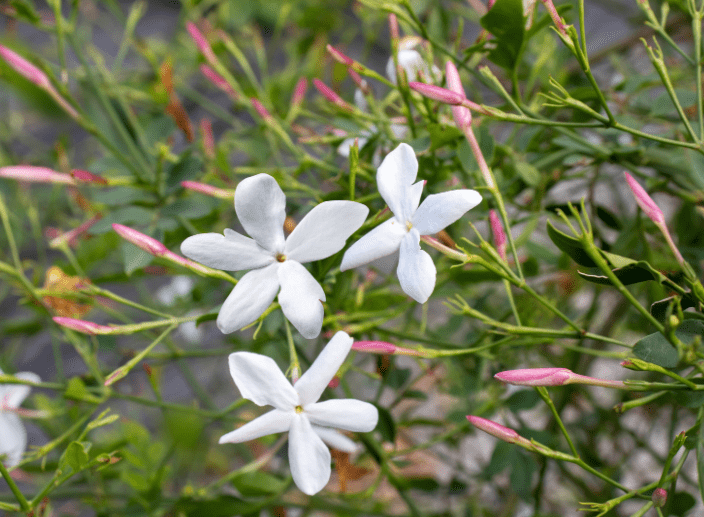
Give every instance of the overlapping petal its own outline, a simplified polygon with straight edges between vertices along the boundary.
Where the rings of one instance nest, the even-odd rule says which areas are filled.
[[[351,246],[345,253],[340,268],[342,272],[368,263],[391,254],[398,250],[402,239],[407,232],[405,225],[401,223],[395,218],[391,218],[380,225],[365,235]]]
[[[279,265],[278,276],[281,287],[278,300],[284,314],[291,323],[305,338],[310,339],[317,337],[321,331],[324,313],[322,302],[326,299],[323,289],[311,274],[301,264],[294,260],[287,260]]]
[[[292,411],[299,403],[299,397],[297,392],[286,378],[274,360],[264,355],[248,352],[237,352],[229,355],[229,362],[230,372],[243,398],[250,400],[260,406],[269,405],[283,411]]]
[[[397,274],[401,286],[404,292],[420,303],[425,303],[434,290],[436,279],[436,269],[430,255],[420,248],[420,235],[417,229],[413,228],[403,239],[400,247],[399,264],[397,270]]]
[[[418,169],[418,163],[414,151],[408,144],[402,143],[385,157],[377,171],[377,183],[380,194],[396,217],[401,221],[409,220],[413,213],[405,213],[404,200],[407,194],[407,190],[415,181]]]
[[[229,271],[236,271],[263,267],[275,261],[274,254],[261,247],[252,239],[231,230],[226,230],[225,235],[214,233],[197,234],[187,238],[181,245],[181,251],[187,257],[213,268]]]
[[[340,251],[344,246],[347,239],[353,233],[363,224],[369,211],[365,205],[351,201],[337,200],[321,203],[312,209],[301,221],[296,227],[286,241],[284,251],[287,258],[303,263],[322,259],[330,256]]]
[[[342,331],[338,331],[319,355],[308,370],[302,375],[294,387],[295,391],[299,394],[301,404],[305,409],[307,405],[317,402],[324,390],[335,375],[347,356],[352,346],[353,340],[349,335]]]
[[[247,423],[235,430],[222,436],[219,441],[220,444],[227,443],[239,443],[276,433],[287,432],[291,425],[293,419],[296,415],[292,408],[288,411],[284,411],[277,409],[270,411]]]
[[[403,202],[403,211],[406,216],[401,222],[405,223],[406,221],[410,221],[418,208],[420,200],[425,183],[425,181],[420,181],[407,187]]]
[[[225,334],[238,330],[254,322],[262,314],[275,298],[280,286],[278,277],[279,261],[263,268],[253,270],[245,274],[239,281],[224,303],[218,315],[217,326]]]
[[[356,452],[359,448],[355,442],[346,436],[332,429],[315,425],[311,425],[314,431],[328,446],[343,452],[352,453]]]
[[[329,480],[331,473],[331,458],[330,451],[313,429],[308,419],[304,416],[297,414],[293,417],[289,433],[289,459],[293,480],[302,492],[312,495],[323,489]]]
[[[235,209],[239,220],[245,230],[259,245],[273,253],[278,253],[283,250],[284,240],[283,224],[286,216],[285,211],[286,196],[272,176],[261,173],[245,179],[238,184],[235,194]]]
[[[353,399],[333,399],[306,406],[305,412],[312,424],[357,432],[368,432],[372,430],[376,427],[378,420],[378,411],[376,407],[369,403]]]
[[[21,460],[23,454],[26,448],[27,440],[26,429],[17,414],[6,412],[0,412],[0,456],[4,456],[3,464],[9,468],[16,466]]]
[[[476,206],[481,202],[482,198],[480,194],[474,190],[462,189],[437,194],[429,195],[418,208],[413,217],[412,222],[413,226],[422,235],[427,235],[437,233],[463,216],[467,211]]]

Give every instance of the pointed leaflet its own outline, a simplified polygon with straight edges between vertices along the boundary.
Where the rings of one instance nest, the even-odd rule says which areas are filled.
[[[496,64],[509,70],[513,70],[518,64],[523,47],[525,31],[525,20],[523,14],[523,0],[497,0],[487,14],[481,18],[480,22],[482,26],[494,36],[496,41],[496,47],[489,54],[489,59]]]

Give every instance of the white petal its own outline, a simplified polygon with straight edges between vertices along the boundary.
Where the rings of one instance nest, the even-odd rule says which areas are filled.
[[[347,356],[352,346],[353,340],[349,335],[342,331],[338,331],[315,360],[311,366],[300,378],[293,387],[299,395],[301,405],[304,406],[317,402],[324,390],[335,375]]]
[[[414,151],[408,144],[402,143],[385,157],[377,172],[377,183],[380,194],[399,221],[405,221],[411,218],[412,213],[406,214],[404,210],[408,187],[412,185],[416,178],[418,169],[418,163]]]
[[[398,60],[399,64],[406,72],[408,80],[411,81],[418,79],[419,72],[422,72],[425,76],[426,80],[430,80],[429,71],[428,66],[419,52],[411,49],[401,50],[398,53]]]
[[[248,352],[237,352],[229,355],[230,373],[242,396],[260,406],[269,405],[283,411],[292,411],[299,403],[299,397],[296,391],[272,358],[259,354]]]
[[[305,406],[304,410],[306,415],[313,424],[323,426],[358,432],[367,432],[371,431],[376,427],[379,417],[377,408],[370,403],[353,399],[333,399]]]
[[[418,208],[413,217],[412,222],[414,228],[416,228],[421,235],[428,235],[437,233],[463,216],[467,211],[476,206],[481,202],[482,198],[478,191],[463,189],[428,196]]]
[[[398,250],[402,239],[407,232],[407,228],[394,217],[393,217],[375,228],[352,245],[344,254],[340,268],[342,272],[368,263],[391,254]]]
[[[332,429],[318,426],[312,425],[314,431],[328,446],[343,452],[352,453],[356,452],[359,448],[355,442],[346,436]]]
[[[23,424],[18,416],[14,413],[0,412],[0,456],[4,456],[3,464],[10,469],[19,463],[26,448],[27,440],[26,431]]]
[[[397,274],[403,291],[419,303],[425,303],[433,292],[436,280],[436,269],[430,256],[425,251],[421,250],[419,242],[420,236],[416,228],[413,228],[402,241],[400,248],[399,264],[397,270]]]
[[[324,310],[322,302],[326,299],[323,289],[311,274],[301,264],[294,260],[287,260],[279,265],[278,276],[281,286],[281,290],[278,296],[278,301],[285,316],[300,333],[307,339],[312,339],[319,336],[322,326]]]
[[[14,385],[10,384],[6,384],[1,387],[3,388],[0,394],[0,406],[6,406],[12,408],[18,408],[31,391],[31,386],[18,384]],[[21,379],[37,383],[42,381],[38,375],[31,372],[22,372],[14,374],[14,376]]]
[[[289,433],[289,459],[292,477],[295,483],[301,491],[309,495],[313,495],[323,489],[329,480],[331,472],[331,458],[330,451],[313,429],[307,418],[297,414],[292,421]]]
[[[235,209],[240,222],[248,234],[262,247],[274,253],[279,253],[283,249],[284,239],[283,225],[285,218],[285,195],[272,176],[262,173],[245,179],[238,184],[235,194]]]
[[[387,63],[386,69],[386,73],[387,77],[391,83],[396,84],[397,84],[397,76],[396,69],[393,57],[390,57]]]
[[[408,214],[406,220],[413,221],[413,215],[418,208],[425,182],[423,181],[419,181],[407,188],[403,206],[404,213]]]
[[[222,436],[219,441],[220,444],[227,443],[239,443],[275,433],[287,432],[291,425],[293,418],[296,414],[294,410],[284,411],[275,409],[266,413],[247,423],[235,430]]]
[[[239,281],[224,303],[218,315],[217,326],[225,334],[238,330],[254,322],[266,309],[272,303],[279,289],[279,284],[277,272],[280,265],[279,261],[263,268],[253,270],[245,274]]]
[[[235,271],[247,269],[260,268],[275,261],[274,255],[257,244],[254,240],[230,230],[226,235],[215,233],[198,234],[187,238],[181,245],[181,252],[187,257],[213,268],[229,271]]]
[[[286,241],[284,251],[287,258],[302,263],[323,259],[335,254],[343,248],[347,239],[363,224],[369,211],[365,205],[352,201],[336,200],[321,203],[312,209],[301,221],[296,227]]]

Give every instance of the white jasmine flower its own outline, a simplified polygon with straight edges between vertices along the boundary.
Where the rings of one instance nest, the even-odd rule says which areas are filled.
[[[17,413],[18,408],[31,391],[31,386],[15,384],[1,384],[0,389],[0,459],[7,468],[12,468],[20,462],[27,445],[27,437],[25,428]],[[40,382],[39,376],[30,372],[21,372],[13,375],[18,378],[34,382]],[[4,373],[0,369],[0,374]]]
[[[189,237],[180,245],[183,254],[210,267],[232,271],[253,269],[241,278],[221,308],[217,320],[218,328],[224,333],[231,333],[255,322],[276,297],[286,317],[305,338],[312,339],[320,333],[323,319],[323,302],[326,298],[322,288],[302,264],[329,257],[342,249],[347,238],[362,225],[368,213],[368,208],[360,203],[340,200],[323,202],[312,209],[295,228],[288,238],[284,238],[285,195],[274,179],[266,174],[259,174],[241,181],[235,192],[235,210],[240,222],[252,239],[227,228],[223,234],[209,233]]]
[[[354,268],[400,251],[397,273],[403,291],[421,304],[428,300],[434,289],[436,278],[436,269],[429,255],[420,248],[420,236],[434,234],[457,220],[469,210],[481,202],[481,196],[477,191],[465,189],[430,195],[419,205],[424,182],[413,183],[417,177],[418,163],[412,148],[403,142],[395,150],[388,154],[377,171],[377,183],[381,196],[387,203],[394,217],[383,223],[356,242],[345,252],[340,269],[343,271]]]
[[[408,81],[415,81],[421,79],[432,82],[441,74],[440,70],[434,65],[432,67],[432,76],[428,65],[420,53],[413,48],[421,43],[423,39],[412,36],[408,36],[401,39],[397,56],[399,66],[405,71]],[[386,70],[386,74],[388,78],[392,83],[397,84],[397,73],[392,56],[387,63]],[[422,74],[422,78],[418,75]]]
[[[305,374],[292,386],[273,359],[262,355],[248,352],[237,352],[229,356],[230,372],[242,396],[260,406],[269,405],[275,408],[220,438],[219,443],[239,443],[275,433],[289,432],[289,461],[293,479],[300,490],[309,495],[319,492],[328,483],[331,472],[331,454],[324,442],[337,449],[350,452],[356,448],[353,441],[330,428],[359,432],[369,432],[375,428],[378,420],[378,410],[372,404],[354,399],[340,399],[317,402],[321,395],[340,367],[351,348],[353,339],[340,330],[330,341]]]

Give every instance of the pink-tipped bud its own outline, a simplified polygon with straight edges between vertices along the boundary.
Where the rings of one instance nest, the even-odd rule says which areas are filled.
[[[165,245],[155,239],[129,227],[115,223],[114,222],[111,227],[124,239],[151,254],[157,256],[161,256],[169,252]]]
[[[506,252],[507,248],[507,238],[502,224],[495,210],[491,209],[489,215],[492,232],[495,246],[499,254],[503,261],[507,261],[507,256]]]
[[[664,224],[665,220],[663,212],[655,203],[645,190],[628,172],[624,172],[628,184],[633,193],[637,203],[646,215],[656,224]]]
[[[71,172],[71,176],[75,179],[82,182],[88,183],[92,183],[102,185],[108,185],[108,180],[98,175],[93,174],[87,171],[78,169],[73,169]]]
[[[552,0],[541,0],[544,5],[557,29],[563,36],[567,37],[566,27],[559,15],[559,14]]]
[[[389,30],[392,43],[393,42],[397,42],[400,38],[399,26],[397,18],[395,14],[390,14],[388,19],[389,23]]]
[[[299,106],[303,103],[308,87],[308,81],[306,77],[301,77],[298,81],[294,89],[294,92],[291,101],[291,106]]]
[[[361,77],[358,73],[350,69],[348,71],[350,76],[357,87],[365,96],[371,93],[371,90],[366,80]]]
[[[219,74],[209,66],[205,64],[201,64],[200,67],[201,73],[215,86],[229,95],[233,100],[237,100],[238,96],[230,84]]]
[[[667,501],[668,494],[666,490],[661,488],[654,489],[651,499],[655,507],[660,508],[664,507]]]
[[[352,350],[363,352],[385,355],[397,355],[418,356],[423,355],[418,351],[406,348],[398,347],[397,346],[387,342],[377,341],[358,341],[353,343]]]
[[[338,62],[349,67],[354,67],[356,62],[352,59],[331,45],[329,43],[326,47],[327,50],[333,58]]]
[[[199,182],[189,181],[184,181],[180,183],[184,188],[214,197],[222,199],[232,200],[234,197],[234,191],[223,189]]]
[[[338,387],[340,383],[340,380],[338,376],[334,376],[328,384],[328,388],[334,389]]]
[[[346,102],[340,97],[329,87],[317,78],[313,80],[313,83],[316,88],[327,100],[341,108],[345,110],[350,111],[354,109],[351,105]]]
[[[464,99],[466,96],[459,75],[458,71],[454,64],[450,60],[446,64],[446,77],[448,89],[455,93],[460,94]],[[472,120],[471,112],[468,108],[461,106],[453,106],[452,111],[455,122],[459,129],[463,129],[467,127],[471,126]]]
[[[102,218],[102,214],[98,214],[86,222],[85,222],[75,229],[68,232],[55,235],[49,243],[49,247],[54,249],[66,244],[73,247],[76,243],[78,238],[83,234]]]
[[[199,50],[208,62],[213,63],[217,62],[217,60],[208,41],[193,22],[188,22],[186,25],[187,30]]]
[[[465,97],[448,89],[433,85],[420,82],[409,82],[409,87],[424,96],[442,103],[453,105],[461,105],[465,101]]]
[[[53,320],[58,324],[72,330],[86,334],[94,335],[101,334],[107,334],[112,333],[113,329],[109,326],[101,325],[88,321],[66,317],[54,317]]]
[[[46,74],[34,65],[13,51],[6,47],[0,45],[0,56],[16,71],[21,75],[36,85],[43,89],[53,88],[51,82]]]
[[[210,120],[206,118],[202,118],[200,122],[200,130],[201,134],[204,153],[207,158],[212,159],[215,157],[215,144],[212,126]]]
[[[31,182],[54,183],[76,185],[74,180],[69,174],[60,173],[48,168],[37,166],[20,165],[18,166],[12,166],[0,167],[0,177],[18,180],[19,181]]]
[[[525,369],[511,370],[497,373],[494,377],[499,380],[508,384],[528,386],[560,386],[570,384],[577,384],[592,385],[610,388],[626,388],[623,382],[590,377],[577,374],[566,368],[533,368],[531,369]]]
[[[467,415],[467,418],[472,425],[485,432],[497,438],[506,442],[522,445],[530,445],[530,442],[526,439],[522,437],[514,430],[503,426],[493,421],[476,416],[471,415]]]
[[[251,98],[250,100],[254,108],[262,119],[266,122],[270,121],[272,118],[272,116],[259,100],[255,98]]]

